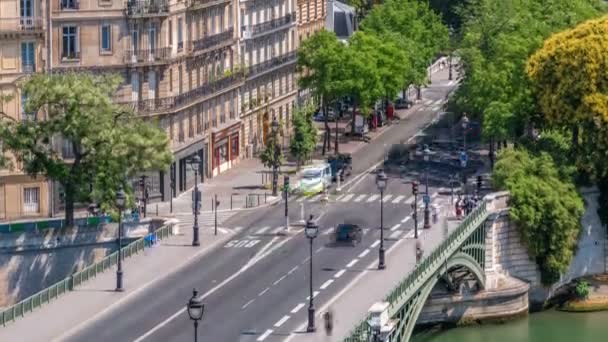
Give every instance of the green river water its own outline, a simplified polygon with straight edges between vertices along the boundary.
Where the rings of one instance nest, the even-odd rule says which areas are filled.
[[[551,310],[532,314],[527,317],[519,319],[503,324],[489,324],[435,331],[427,331],[419,333],[411,340],[415,342],[546,342],[608,342],[608,312],[584,313],[568,313]]]

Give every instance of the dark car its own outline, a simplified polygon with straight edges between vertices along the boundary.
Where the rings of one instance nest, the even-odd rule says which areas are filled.
[[[396,110],[397,109],[408,109],[412,107],[414,103],[411,101],[412,100],[399,98],[394,102]]]
[[[345,224],[339,224],[334,230],[331,237],[332,241],[336,243],[349,242],[354,246],[362,241],[363,233],[362,228],[355,224],[343,223]]]

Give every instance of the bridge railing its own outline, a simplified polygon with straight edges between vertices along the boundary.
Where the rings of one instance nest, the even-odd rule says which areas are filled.
[[[386,296],[385,301],[389,303],[389,316],[392,318],[407,301],[444,263],[444,261],[457,251],[464,242],[475,230],[481,224],[485,221],[489,213],[487,200],[483,200],[478,207],[473,210],[448,237],[423,260],[417,267]],[[356,342],[367,341],[369,330],[368,322],[369,316],[355,327],[350,336],[345,339],[344,342]]]

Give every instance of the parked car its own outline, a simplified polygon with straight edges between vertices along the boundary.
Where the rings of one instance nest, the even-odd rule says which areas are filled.
[[[314,116],[313,119],[316,121],[322,122],[325,121],[325,118],[323,110],[319,110]],[[337,116],[334,110],[330,109],[328,112],[327,119],[328,121],[332,122],[337,120]]]
[[[337,243],[350,242],[354,246],[362,241],[363,234],[363,230],[356,224],[345,223],[337,225],[332,233],[330,238],[332,242]]]
[[[407,109],[411,108],[414,104],[413,101],[412,101],[408,99],[407,99],[400,98],[396,99],[394,103],[396,109]]]
[[[304,169],[302,178],[299,182],[297,187],[297,191],[302,194],[307,195],[313,195],[322,192],[331,185],[332,179],[331,166],[327,163],[322,163],[317,165],[309,167]]]

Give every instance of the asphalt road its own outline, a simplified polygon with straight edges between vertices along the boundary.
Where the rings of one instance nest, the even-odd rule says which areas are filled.
[[[232,228],[241,227],[235,237],[225,245],[217,248],[183,269],[157,283],[76,334],[69,337],[67,341],[191,341],[193,337],[192,325],[184,308],[194,288],[204,295],[205,315],[199,327],[199,341],[279,341],[295,331],[307,315],[309,244],[301,229],[293,229],[287,237],[276,234],[284,223],[284,209],[281,205],[235,216],[223,224]],[[318,308],[353,280],[360,271],[378,258],[380,211],[379,199],[372,197],[378,193],[372,174],[357,176],[381,161],[388,145],[406,140],[431,121],[438,110],[427,109],[415,112],[353,155],[353,181],[344,196],[327,204],[304,201],[307,213],[313,213],[318,219],[320,234],[314,244],[313,289],[319,293],[314,299]],[[384,207],[385,247],[389,247],[395,239],[402,238],[412,229],[411,207],[406,201],[411,195],[411,188],[397,179],[391,179],[385,193],[387,200]],[[362,243],[356,246],[337,246],[330,243],[327,233],[336,225],[345,221],[357,223],[366,229]],[[435,100],[444,99],[449,87],[429,88],[425,97]],[[299,202],[295,198],[290,202],[291,222],[299,219]],[[389,269],[398,265],[386,265]]]

